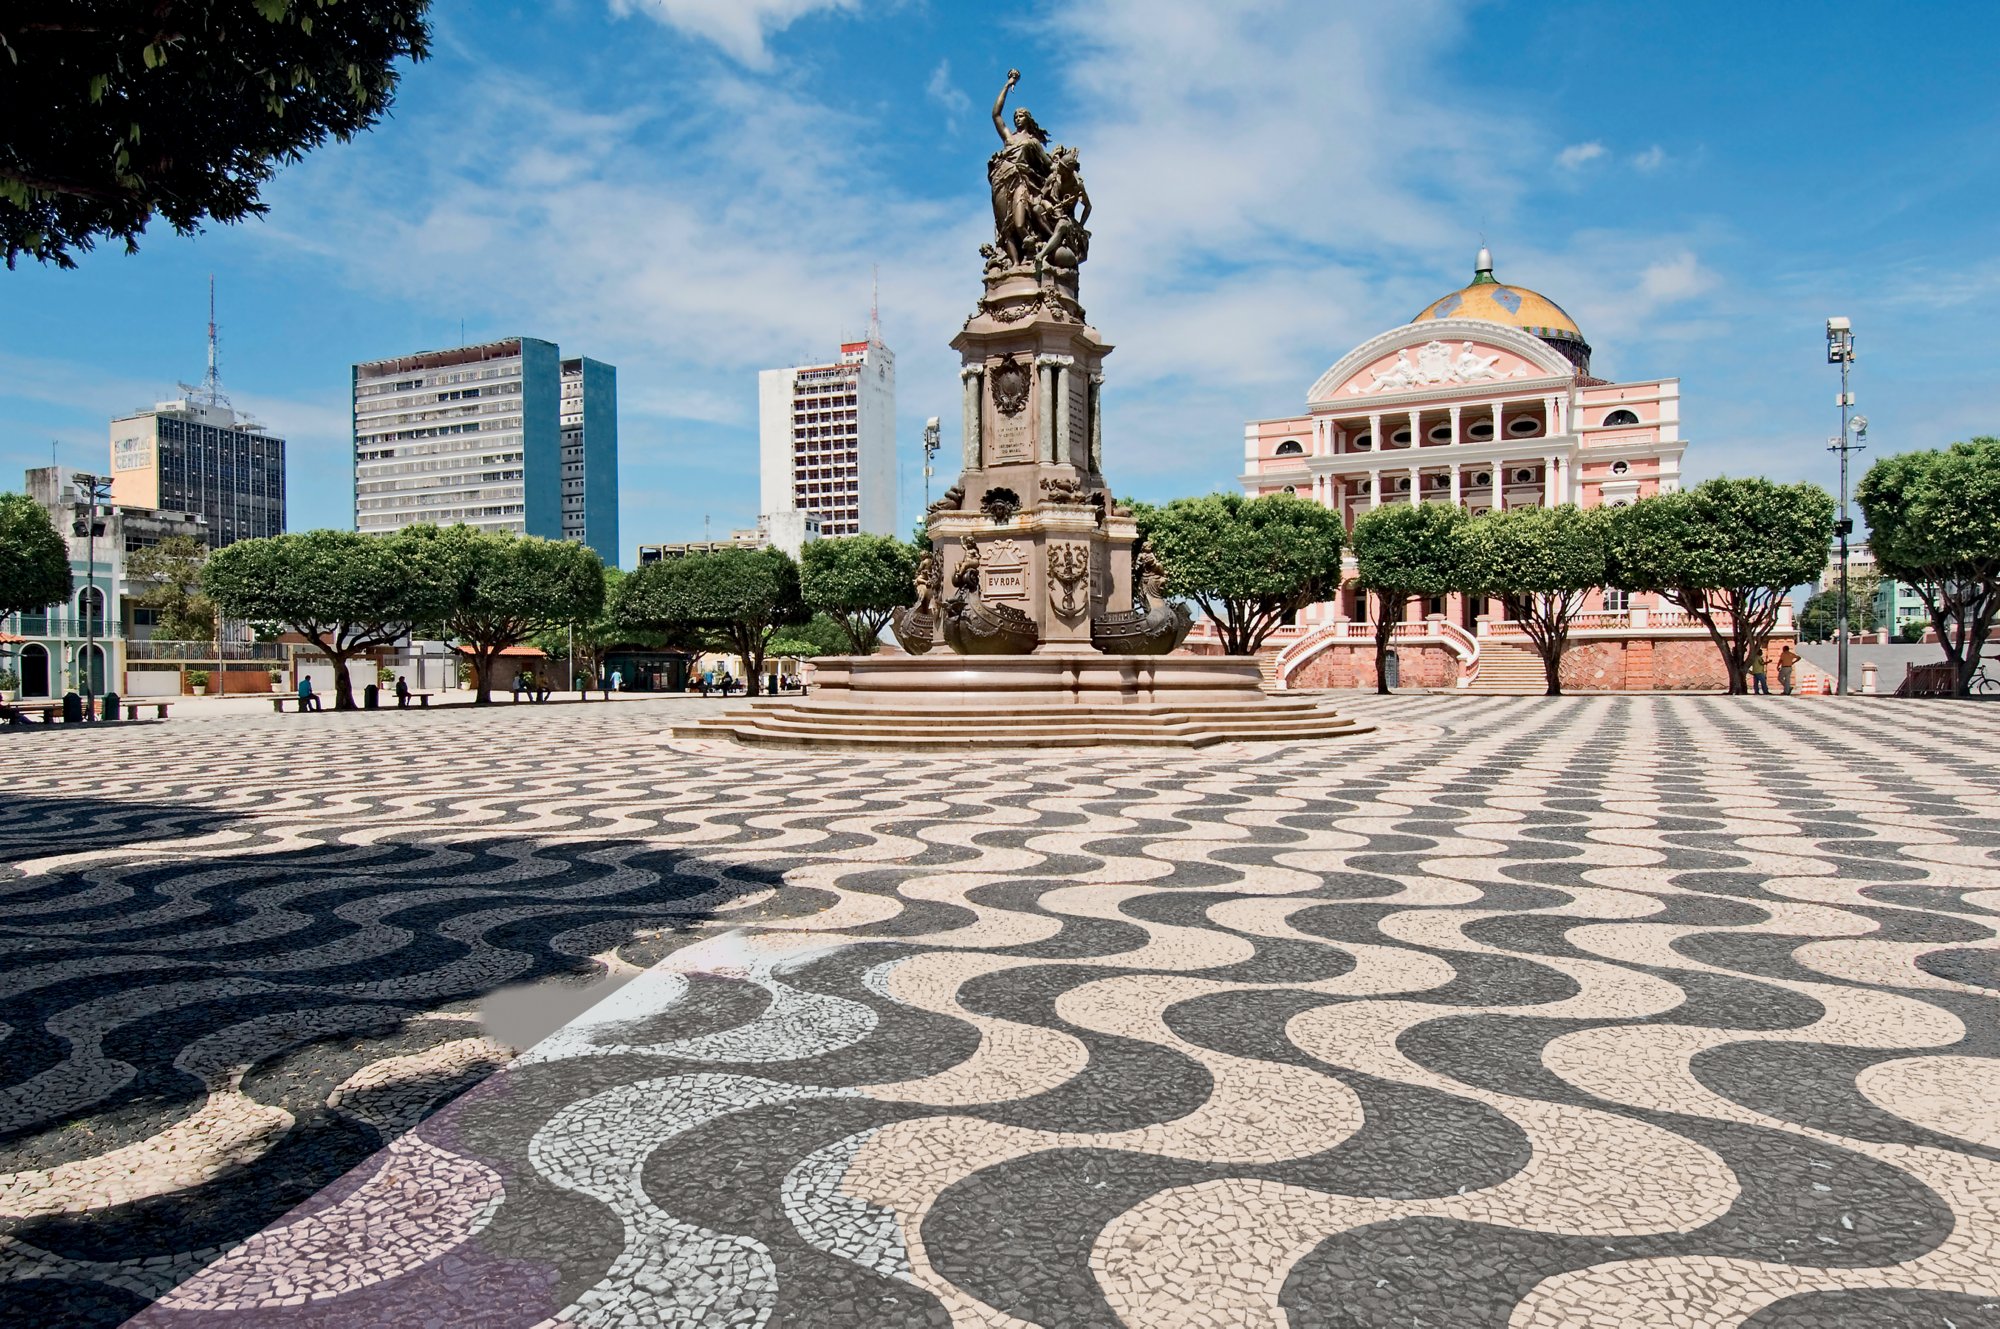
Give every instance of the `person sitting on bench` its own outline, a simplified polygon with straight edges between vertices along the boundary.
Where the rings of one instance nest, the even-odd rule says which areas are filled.
[[[301,675],[298,686],[299,709],[301,713],[322,710],[321,700],[315,691],[310,676]]]
[[[406,677],[399,675],[396,680],[395,687],[395,695],[399,709],[405,709],[409,704],[411,693]]]

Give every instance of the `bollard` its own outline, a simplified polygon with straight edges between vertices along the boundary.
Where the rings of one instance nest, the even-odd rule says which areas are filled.
[[[1861,691],[1863,695],[1877,695],[1877,665],[1871,661],[1862,663],[1862,676]]]
[[[69,691],[62,697],[62,715],[64,724],[82,723],[84,719],[83,699],[74,691]]]

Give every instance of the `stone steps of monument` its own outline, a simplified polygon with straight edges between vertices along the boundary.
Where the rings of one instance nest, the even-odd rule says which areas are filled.
[[[1310,703],[1274,703],[1138,706],[995,708],[936,708],[845,705],[767,704],[673,728],[676,737],[729,737],[745,743],[778,746],[834,745],[888,751],[938,751],[1037,746],[1118,745],[1196,747],[1227,741],[1285,741],[1364,732],[1369,727]]]
[[[1482,642],[1478,673],[1465,690],[1469,693],[1491,695],[1542,695],[1548,690],[1541,658],[1533,652],[1518,647],[1487,642]]]

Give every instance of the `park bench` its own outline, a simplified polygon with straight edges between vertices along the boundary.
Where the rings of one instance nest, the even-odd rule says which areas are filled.
[[[409,699],[415,702],[422,708],[427,709],[431,698],[434,694],[428,691],[413,691],[409,695]],[[390,708],[395,699],[393,692],[383,694],[382,705],[384,709]]]
[[[274,712],[283,714],[289,706],[294,711],[298,710],[300,698],[294,693],[281,693],[271,696]],[[433,692],[412,691],[409,695],[411,700],[427,710]],[[394,709],[394,693],[383,693],[378,702],[378,709]],[[327,704],[323,694],[314,693],[315,697],[321,701],[322,708]]]
[[[273,695],[271,699],[275,713],[283,713],[289,705],[293,710],[299,710],[301,698],[295,693],[279,693]]]
[[[156,720],[165,720],[169,718],[169,708],[172,703],[160,701],[135,701],[129,700],[124,703],[125,718],[130,721],[139,720],[142,708],[151,707],[154,711]]]

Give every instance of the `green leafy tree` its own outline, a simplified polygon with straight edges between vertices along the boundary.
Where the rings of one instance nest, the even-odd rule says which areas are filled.
[[[1229,655],[1254,655],[1277,627],[1304,607],[1327,597],[1340,584],[1343,531],[1338,515],[1317,504],[1282,493],[1249,499],[1235,493],[1174,500],[1162,506],[1130,504],[1141,533],[1165,567],[1167,594],[1192,598],[1217,628]]]
[[[1966,695],[2000,610],[2000,438],[1978,437],[1943,450],[1910,453],[1877,461],[1864,477],[1856,493],[1870,530],[1870,545],[1882,573],[1910,585],[1925,606],[1945,654],[1957,671],[1957,695]]]
[[[1351,541],[1358,567],[1357,585],[1364,594],[1373,593],[1379,605],[1374,624],[1377,693],[1388,693],[1387,657],[1397,624],[1403,620],[1410,598],[1443,595],[1464,586],[1460,560],[1459,532],[1469,518],[1457,505],[1395,503],[1368,511],[1356,519]]]
[[[210,554],[203,571],[202,589],[224,616],[280,624],[310,640],[333,664],[336,710],[356,709],[346,663],[369,650],[395,642],[417,627],[440,623],[455,602],[456,585],[452,563],[436,533],[375,536],[335,530],[317,530],[235,542]]]
[[[879,635],[895,608],[914,603],[917,550],[890,536],[862,535],[809,542],[802,549],[800,577],[802,595],[809,609],[832,618],[843,627],[850,652],[859,655],[871,654],[879,647]]]
[[[0,615],[38,610],[67,600],[73,589],[67,542],[55,526],[46,510],[32,499],[22,494],[0,494]]]
[[[1811,596],[1798,614],[1798,631],[1802,640],[1821,642],[1835,640],[1838,634],[1839,598],[1837,589],[1829,588]],[[1882,578],[1876,573],[1850,571],[1848,579],[1850,632],[1872,632],[1880,625],[1875,608]]]
[[[814,613],[806,624],[784,629],[772,639],[767,651],[769,655],[797,658],[810,658],[851,653],[851,642],[846,624],[825,613]]]
[[[749,696],[760,694],[764,662],[772,639],[784,628],[805,624],[810,616],[801,595],[798,565],[779,549],[743,550],[729,549],[662,560],[634,571],[621,583],[614,615],[621,621],[669,634],[695,629],[716,632],[744,662]]]
[[[1486,514],[1467,523],[1461,537],[1467,586],[1479,595],[1508,597],[1518,605],[1519,623],[1543,663],[1548,695],[1561,695],[1560,666],[1571,629],[1591,589],[1607,584],[1608,522],[1604,510],[1568,506],[1517,508]]]
[[[215,607],[201,589],[202,570],[210,552],[206,543],[190,535],[172,535],[149,547],[135,551],[127,561],[127,574],[134,580],[153,583],[138,599],[141,604],[156,611],[155,636],[162,641],[199,642],[212,640],[218,631]]]
[[[426,0],[34,0],[6,7],[0,19],[0,158],[0,246],[11,269],[21,254],[66,268],[101,237],[122,238],[128,253],[156,213],[185,236],[209,220],[228,223],[267,211],[259,190],[285,165],[331,137],[345,141],[374,124],[387,110],[398,81],[397,62],[427,56]]]
[[[1725,660],[1731,693],[1746,693],[1749,661],[1764,652],[1782,604],[1793,588],[1818,576],[1824,568],[1832,535],[1834,501],[1821,487],[1805,483],[1782,485],[1760,478],[1717,478],[1682,492],[1655,496],[1611,512],[1611,583],[1630,590],[1657,592],[1701,622]]]
[[[490,704],[493,667],[503,652],[542,632],[594,619],[603,607],[605,591],[604,565],[596,551],[578,543],[487,531],[459,525],[444,529],[412,528],[410,537],[435,541],[450,568],[453,595],[442,620],[443,629],[467,648],[473,667],[477,705]]]

